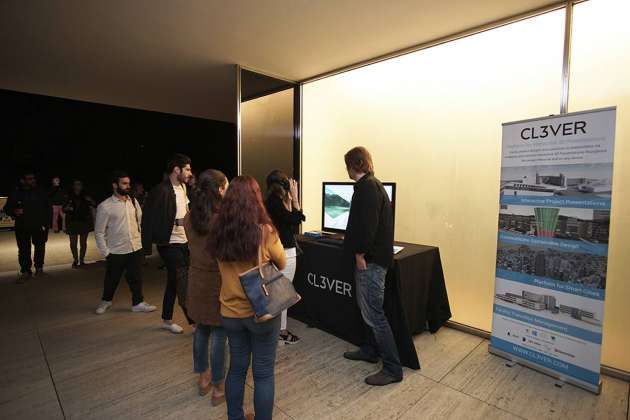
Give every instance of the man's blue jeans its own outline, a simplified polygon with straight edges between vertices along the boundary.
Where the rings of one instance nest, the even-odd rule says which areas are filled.
[[[215,385],[220,383],[224,379],[225,367],[226,333],[224,328],[199,324],[197,324],[193,337],[193,353],[194,369],[195,373],[201,373],[207,371],[209,366],[208,355],[208,347],[211,336],[211,352],[210,360],[211,366],[211,383]]]
[[[256,420],[272,420],[275,383],[274,372],[276,352],[280,327],[280,317],[261,323],[256,323],[252,317],[243,319],[222,317],[223,327],[226,331],[229,340],[230,356],[230,365],[225,387],[228,416],[230,420],[244,420],[243,403],[246,378],[251,356],[254,384],[254,403]]]
[[[383,308],[385,285],[387,270],[379,265],[370,263],[365,270],[356,270],[356,285],[357,301],[364,321],[367,325],[366,332],[366,343],[361,346],[361,351],[369,357],[381,357],[383,361],[383,369],[386,374],[396,378],[401,378],[403,374],[398,351],[390,325],[387,319]]]

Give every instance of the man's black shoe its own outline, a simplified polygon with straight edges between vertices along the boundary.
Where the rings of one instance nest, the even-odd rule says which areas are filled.
[[[366,355],[359,350],[358,351],[348,352],[343,353],[344,358],[355,361],[363,361],[374,364],[378,363],[378,358],[374,357],[370,357]]]
[[[387,374],[381,371],[377,373],[369,376],[364,380],[368,385],[377,386],[384,386],[393,383],[397,383],[402,381],[404,377],[394,377]]]

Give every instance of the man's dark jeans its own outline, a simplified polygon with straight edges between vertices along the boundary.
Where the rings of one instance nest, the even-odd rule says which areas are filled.
[[[31,255],[32,246],[34,246],[34,264],[36,269],[42,269],[44,265],[45,249],[48,233],[47,229],[41,227],[37,228],[16,227],[15,231],[15,235],[18,248],[18,257],[21,273],[31,272],[32,270],[33,261]]]
[[[392,331],[383,308],[385,285],[387,270],[379,265],[369,263],[366,270],[356,270],[356,289],[358,305],[366,326],[366,334],[367,342],[361,346],[361,352],[370,357],[381,357],[383,361],[383,371],[394,378],[402,378],[402,368],[397,348]]]
[[[143,302],[141,270],[142,270],[143,254],[142,250],[126,254],[109,254],[106,260],[106,270],[102,300],[111,302],[123,273],[124,273],[128,284],[132,294],[132,305],[136,305]]]
[[[186,306],[186,300],[188,277],[188,269],[190,261],[190,256],[188,244],[170,244],[168,245],[162,245],[158,246],[158,251],[167,269],[167,282],[164,294],[163,302],[162,319],[169,321],[173,319],[173,314],[175,301],[176,297],[190,325],[195,322],[188,317]]]

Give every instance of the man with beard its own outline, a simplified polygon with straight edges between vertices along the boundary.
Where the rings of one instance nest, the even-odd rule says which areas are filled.
[[[156,307],[145,302],[142,293],[142,280],[141,275],[143,256],[140,227],[142,218],[142,211],[138,202],[129,195],[131,190],[130,178],[125,172],[115,171],[112,178],[113,195],[98,205],[95,224],[95,237],[97,246],[100,252],[106,259],[106,270],[102,300],[95,312],[103,315],[112,305],[112,299],[124,271],[132,295],[132,312],[150,312],[155,311]]]
[[[189,201],[187,196],[186,187],[192,176],[191,159],[183,154],[175,154],[168,161],[166,167],[167,178],[151,190],[145,204],[145,215],[142,226],[142,242],[146,255],[151,253],[153,244],[157,245],[158,251],[167,268],[167,281],[164,294],[162,314],[163,323],[161,327],[175,334],[183,333],[183,328],[172,321],[176,296],[189,324],[195,323],[188,317],[185,305],[189,262],[189,255],[188,242],[184,228],[183,222],[189,207]]]

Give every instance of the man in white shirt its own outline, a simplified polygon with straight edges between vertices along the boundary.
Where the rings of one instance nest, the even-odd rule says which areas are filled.
[[[117,171],[112,176],[113,195],[98,206],[95,223],[95,237],[97,246],[100,252],[106,259],[106,270],[102,300],[95,312],[103,315],[112,305],[112,299],[124,271],[132,296],[132,312],[150,312],[155,311],[156,307],[145,302],[142,293],[141,268],[144,254],[142,248],[140,227],[142,218],[142,211],[137,201],[129,195],[131,189],[130,178],[126,173]]]
[[[176,297],[189,324],[194,324],[193,320],[189,318],[185,307],[189,261],[188,241],[183,225],[183,221],[188,211],[189,202],[186,191],[186,185],[192,177],[191,162],[190,158],[181,154],[176,154],[169,159],[166,169],[168,176],[164,181],[151,190],[145,203],[145,215],[143,222],[142,242],[146,253],[150,253],[153,245],[157,244],[157,249],[167,268],[167,281],[164,294],[162,314],[163,328],[173,333],[178,334],[183,332],[183,328],[172,321]]]

